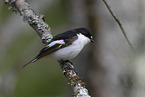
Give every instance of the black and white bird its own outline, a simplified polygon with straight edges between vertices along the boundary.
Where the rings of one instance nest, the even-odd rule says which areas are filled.
[[[95,43],[94,42],[91,32],[88,29],[84,28],[77,28],[79,29],[70,30],[63,33],[59,34],[52,38],[50,42],[49,42],[47,46],[45,46],[35,58],[23,66],[24,67],[29,64],[34,62],[43,57],[48,55],[55,59],[59,61],[64,60],[64,61],[67,60],[73,59],[75,57],[80,53],[84,46],[90,42],[91,42]]]

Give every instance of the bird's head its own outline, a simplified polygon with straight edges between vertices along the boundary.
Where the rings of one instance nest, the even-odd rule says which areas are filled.
[[[96,42],[93,40],[93,38],[92,34],[88,29],[84,28],[79,28],[74,30],[76,30],[76,32],[80,33],[85,36],[89,38],[92,43]]]

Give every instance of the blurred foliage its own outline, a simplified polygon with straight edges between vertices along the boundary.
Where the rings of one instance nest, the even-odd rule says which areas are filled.
[[[13,97],[45,97],[49,95],[50,96],[56,96],[60,95],[64,92],[66,91],[66,85],[65,81],[66,81],[60,69],[59,70],[59,66],[56,66],[56,65],[59,65],[55,62],[50,61],[52,60],[44,61],[43,59],[43,61],[33,64],[31,64],[32,66],[27,67],[20,73],[18,82],[17,83],[16,89]],[[50,63],[48,67],[48,62],[51,62],[51,65]],[[57,64],[53,66],[55,66],[56,67],[51,66],[54,64]]]
[[[12,13],[9,9],[8,11],[8,6],[5,5],[4,2],[0,1],[1,4],[2,2],[1,7],[2,5],[1,9],[0,18],[0,23],[3,23],[1,24],[5,23],[8,18]]]
[[[50,28],[54,28],[59,27],[59,26],[64,24],[68,22],[69,8],[69,1],[67,0],[60,0],[56,3],[55,3],[51,6],[50,7],[48,10],[46,10],[45,14],[46,22],[50,24],[49,25],[52,27]]]
[[[21,57],[23,54],[23,53],[28,46],[30,45],[31,41],[33,41],[35,37],[30,34],[31,35],[25,34],[22,32],[21,36],[20,34],[19,36],[14,42],[13,44],[8,50],[4,59],[4,65],[5,63],[4,68],[1,68],[1,70],[7,70],[8,68],[9,67],[14,66],[12,65],[16,65],[14,64],[19,65],[17,64],[15,63],[19,63],[17,61],[21,59]]]

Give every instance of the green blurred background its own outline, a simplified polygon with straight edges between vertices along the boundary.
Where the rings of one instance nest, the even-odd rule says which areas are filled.
[[[108,11],[105,5],[102,0],[27,0],[27,1],[37,14],[45,15],[45,19],[51,28],[52,34],[53,35],[72,29],[81,27],[85,27],[89,29],[93,33],[95,44],[88,44],[78,56],[73,60],[74,66],[80,77],[87,85],[85,86],[89,89],[89,94],[93,97],[145,97],[145,37],[144,39],[145,33],[145,21],[145,0],[107,0],[113,11],[118,18],[121,22],[125,30],[130,41],[133,45],[137,53],[134,53],[128,44],[123,35],[118,25]],[[26,68],[22,68],[22,66],[36,56],[39,52],[45,45],[41,41],[41,40],[37,34],[23,19],[18,13],[12,12],[12,10],[8,10],[8,6],[4,4],[3,0],[0,0],[0,97],[72,97],[72,88],[68,85],[66,80],[61,70],[59,65],[56,60],[49,58],[44,58],[32,64],[29,64]]]

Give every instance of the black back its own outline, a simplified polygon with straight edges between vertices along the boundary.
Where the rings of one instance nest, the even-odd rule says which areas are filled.
[[[80,33],[91,39],[92,34],[91,33],[88,29],[84,28],[78,28],[76,29],[67,31],[63,33],[59,34],[54,37],[53,37],[52,41],[57,40],[61,40],[61,39],[65,40],[66,39],[70,39],[74,36],[75,36],[79,33]]]

